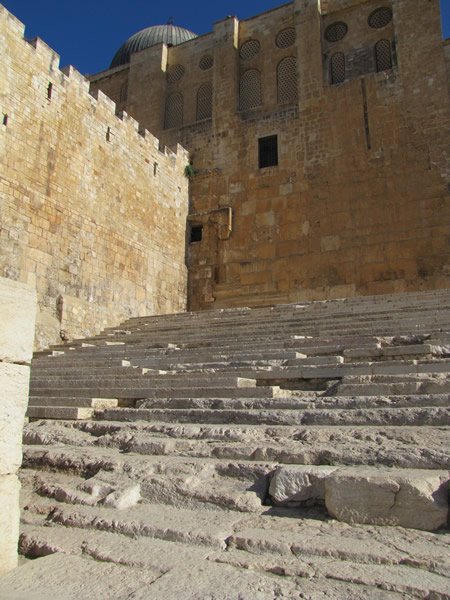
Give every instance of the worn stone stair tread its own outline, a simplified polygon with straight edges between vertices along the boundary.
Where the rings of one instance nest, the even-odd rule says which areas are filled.
[[[108,420],[126,420],[130,421],[143,420],[149,421],[156,420],[176,421],[182,423],[188,422],[207,423],[230,423],[303,425],[307,424],[314,425],[336,424],[357,425],[380,425],[384,424],[399,425],[404,424],[415,425],[447,425],[449,421],[449,409],[442,407],[385,408],[357,409],[343,410],[339,409],[325,410],[303,410],[297,409],[267,410],[183,409],[169,409],[123,408],[105,410],[104,418]]]
[[[166,455],[252,461],[268,461],[286,464],[321,464],[324,460],[328,464],[380,464],[408,468],[444,469],[450,467],[450,428],[410,427],[384,426],[380,427],[310,426],[306,427],[276,426],[203,425],[160,423],[93,422],[81,423],[48,421],[30,424],[25,431],[24,442],[29,445],[50,445],[96,446],[117,451],[147,455]],[[29,455],[27,447],[25,455]]]
[[[443,591],[445,586],[445,539],[438,545],[423,532],[404,530],[400,533],[378,527],[350,527],[331,521],[319,521],[311,519],[292,519],[287,515],[280,518],[275,516],[267,518],[277,524],[268,531],[260,517],[255,517],[253,523],[244,522],[235,524],[225,550],[212,550],[206,555],[198,547],[156,539],[140,538],[132,540],[123,536],[118,537],[108,532],[72,529],[68,531],[58,526],[43,528],[24,525],[21,544],[33,556],[50,550],[86,556],[94,559],[154,570],[162,570],[179,567],[180,559],[191,563],[202,558],[215,563],[232,565],[240,569],[305,577],[312,581],[321,576],[321,567],[328,575],[334,567],[336,576],[340,563],[350,563],[370,580],[374,577],[370,570],[375,564],[380,568],[377,577],[383,574],[386,582],[392,583],[393,574],[408,576],[407,581],[414,584],[421,593],[428,591],[426,586],[430,586],[430,577],[423,581],[420,576],[424,570],[443,578],[432,578],[433,589]],[[370,569],[361,569],[364,564]]]

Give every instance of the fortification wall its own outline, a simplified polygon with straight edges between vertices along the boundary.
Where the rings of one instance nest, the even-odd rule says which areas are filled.
[[[155,130],[168,145],[177,142],[190,149],[198,173],[191,182],[191,224],[203,226],[202,239],[190,245],[190,309],[262,304],[449,287],[450,264],[448,251],[450,106],[445,45],[442,41],[438,2],[419,4],[405,0],[299,0],[242,22],[232,17],[215,24],[213,33],[173,48],[155,47],[137,53],[130,62],[128,110]],[[277,165],[260,167],[260,139],[277,136]],[[196,110],[200,89],[207,79],[212,85],[210,118],[202,120]],[[159,89],[152,116],[147,93],[142,93],[149,78],[138,75],[150,72]],[[175,92],[178,97],[173,119],[168,123],[165,114]],[[216,209],[230,206],[233,212],[232,233],[226,233],[227,212]],[[175,81],[170,80],[171,68],[182,66],[185,73]],[[209,70],[201,70],[201,60],[207,55],[212,58]]]
[[[175,152],[160,149],[159,141],[147,131],[138,134],[139,124],[125,113],[117,118],[114,103],[102,93],[90,96],[88,81],[72,68],[59,70],[59,56],[39,39],[29,43],[23,38],[24,26],[0,5],[0,52],[2,57],[0,105],[1,221],[0,275],[29,285],[36,289],[39,304],[36,339],[38,348],[60,340],[60,336],[73,338],[92,334],[129,316],[183,311],[186,306],[185,228],[188,205],[188,181],[183,173],[189,155],[179,145]]]

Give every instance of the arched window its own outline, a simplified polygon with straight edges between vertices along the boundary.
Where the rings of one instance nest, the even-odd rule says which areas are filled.
[[[379,72],[391,69],[392,67],[392,60],[391,45],[389,40],[382,39],[378,41],[375,46],[375,53],[376,71]]]
[[[261,105],[261,79],[259,71],[254,69],[250,69],[241,76],[240,83],[240,100],[239,104],[240,110],[247,110]]]
[[[178,127],[181,127],[183,123],[183,96],[178,93],[174,93],[167,98],[165,110],[165,115],[164,128],[167,129]]]
[[[198,89],[197,98],[197,120],[201,120],[211,118],[212,114],[212,83],[209,82],[204,84]]]
[[[277,67],[277,93],[278,103],[281,103],[297,99],[297,82],[296,57],[287,57],[280,61]]]
[[[339,52],[334,54],[331,58],[330,65],[330,75],[331,83],[334,84],[341,83],[345,81],[346,74],[345,63],[345,58],[344,54]]]
[[[127,100],[128,94],[128,80],[122,84],[120,91],[120,102],[124,102]]]

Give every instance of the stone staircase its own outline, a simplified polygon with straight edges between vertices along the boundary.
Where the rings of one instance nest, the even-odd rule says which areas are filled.
[[[36,355],[32,363],[29,420],[24,433],[22,554],[48,565],[48,573],[66,573],[69,559],[90,583],[89,593],[77,587],[78,598],[303,598],[450,598],[449,565],[446,561],[449,461],[450,290],[414,294],[360,298],[249,309],[245,308],[132,319],[93,338],[62,345]],[[111,571],[112,590],[95,586],[106,565]],[[11,578],[9,593],[27,589],[27,576]],[[46,594],[69,592],[46,579]],[[31,582],[37,571],[27,565]]]

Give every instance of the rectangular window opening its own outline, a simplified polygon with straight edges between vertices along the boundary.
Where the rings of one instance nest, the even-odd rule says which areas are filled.
[[[268,137],[259,138],[258,142],[259,158],[259,169],[278,165],[278,156],[277,139],[277,135],[267,136]]]
[[[8,116],[7,114],[3,114],[3,120],[2,122],[4,126],[7,126],[8,122]]]
[[[203,225],[193,225],[192,227],[191,225],[190,238],[190,243],[196,242],[200,242],[202,239],[202,235]]]
[[[109,143],[111,140],[111,128],[109,127],[107,127],[106,138],[106,139]]]
[[[157,174],[158,164],[159,163],[155,162],[153,164],[153,175],[156,176]]]
[[[51,82],[48,84],[47,93],[47,99],[50,100],[52,96],[53,85]]]

